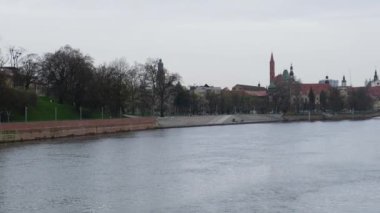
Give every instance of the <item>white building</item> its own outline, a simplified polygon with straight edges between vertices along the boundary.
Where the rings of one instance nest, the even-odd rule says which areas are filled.
[[[330,78],[327,76],[326,77],[326,78],[322,80],[319,81],[319,84],[330,84],[330,86],[335,88],[339,86],[339,80],[328,79]]]
[[[222,87],[218,87],[210,86],[206,84],[203,86],[197,86],[193,87],[194,93],[201,96],[205,96],[207,93],[211,93],[220,94],[222,89],[220,88]]]

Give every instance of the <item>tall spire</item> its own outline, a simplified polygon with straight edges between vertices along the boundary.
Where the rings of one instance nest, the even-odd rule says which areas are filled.
[[[294,79],[293,65],[291,63],[290,69],[290,73],[289,74],[292,79]]]
[[[271,53],[270,66],[270,83],[273,83],[275,78],[275,63],[273,55],[273,53]]]
[[[377,70],[375,70],[374,81],[377,81],[378,79]]]

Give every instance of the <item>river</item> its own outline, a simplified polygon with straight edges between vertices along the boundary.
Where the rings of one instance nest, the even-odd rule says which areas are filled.
[[[33,212],[39,213],[82,212],[310,212],[378,212],[380,208],[380,119],[362,121],[320,122],[257,124],[156,130],[112,135],[63,139],[24,144],[0,146],[0,212],[8,213]]]

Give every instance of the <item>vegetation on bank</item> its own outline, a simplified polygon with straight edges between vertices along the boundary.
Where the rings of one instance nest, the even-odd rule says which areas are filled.
[[[52,99],[48,97],[37,97],[35,103],[31,104],[31,103],[26,104],[27,108],[21,106],[20,109],[10,114],[10,120],[12,121],[21,122],[26,120],[29,121],[38,121],[61,120],[78,120],[81,118],[81,114],[73,106],[66,104],[60,104]],[[102,118],[101,112],[95,113],[89,113],[89,110],[85,109],[82,109],[82,119],[98,119]],[[6,113],[2,113],[2,122],[6,122],[8,119]],[[110,115],[109,114],[105,114],[104,117],[109,119]],[[25,113],[27,113],[27,117],[25,117]]]
[[[28,54],[21,48],[10,47],[7,58],[0,53],[0,122],[17,121],[24,121],[26,112],[28,121],[43,120],[53,120],[107,118],[116,118],[126,114],[144,116],[223,114],[246,113],[284,113],[325,112],[330,113],[346,111],[366,111],[372,109],[372,101],[365,88],[348,91],[348,98],[344,98],[336,88],[321,92],[317,102],[315,92],[310,89],[307,102],[300,92],[300,82],[294,81],[283,81],[275,82],[275,87],[268,89],[268,96],[262,97],[255,97],[242,92],[223,89],[220,93],[208,92],[204,95],[199,95],[195,93],[193,88],[184,87],[181,83],[181,78],[178,74],[169,72],[160,59],[147,59],[145,63],[136,62],[131,65],[123,58],[96,66],[91,56],[67,45],[55,51],[40,56],[32,53]],[[6,70],[11,71],[7,73],[2,68],[7,64]],[[36,91],[40,95],[47,96],[37,98]]]
[[[47,97],[38,97],[36,104],[27,108],[27,121],[37,121],[56,120],[54,119],[61,120],[75,120],[80,119],[80,115],[77,112],[74,107],[66,104],[60,104],[51,99]],[[14,121],[25,121],[25,108],[24,112],[15,114]]]
[[[368,92],[369,87],[355,88],[347,88],[344,91],[347,95],[342,95],[340,89],[332,87],[325,91],[321,91],[317,99],[316,93],[311,87],[307,95],[307,100],[301,93],[301,82],[294,80],[281,80],[277,82],[275,87],[269,88],[269,97],[272,99],[269,103],[268,107],[275,113],[294,114],[301,114],[305,112],[320,113],[329,113],[350,112],[354,111],[358,112],[360,111],[364,112],[373,110],[373,101]]]
[[[78,119],[80,112],[83,118],[119,117],[124,114],[144,116],[149,115],[171,115],[248,113],[254,110],[266,111],[267,100],[225,90],[221,94],[209,93],[205,96],[195,94],[193,90],[181,85],[180,76],[165,69],[162,61],[158,59],[149,59],[144,63],[135,62],[132,66],[124,59],[117,59],[111,62],[95,66],[92,58],[78,50],[67,45],[55,51],[39,56],[35,54],[25,54],[24,49],[11,47],[7,59],[10,66],[4,67],[13,72],[9,74],[0,70],[0,82],[1,88],[11,92],[6,93],[2,92],[3,97],[0,101],[0,113],[2,121],[17,121],[24,120],[25,108],[28,107],[28,120],[48,120],[55,119],[55,107],[58,111],[57,119]],[[0,55],[1,68],[8,62]],[[36,93],[49,97],[37,99]],[[18,97],[25,96],[25,100],[11,97]],[[51,99],[56,101],[52,103],[46,102]],[[9,95],[16,92],[18,95]]]

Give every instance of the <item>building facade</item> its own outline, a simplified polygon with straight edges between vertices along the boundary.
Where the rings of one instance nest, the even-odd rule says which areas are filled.
[[[239,92],[249,96],[258,97],[266,97],[268,94],[267,89],[263,87],[261,87],[260,83],[258,86],[254,86],[248,85],[236,84],[232,89],[232,91],[237,92]]]
[[[222,90],[221,87],[218,87],[210,86],[207,84],[203,85],[205,86],[195,86],[190,88],[193,90],[196,95],[203,96],[203,97],[206,96],[207,93],[211,93],[220,94]]]

